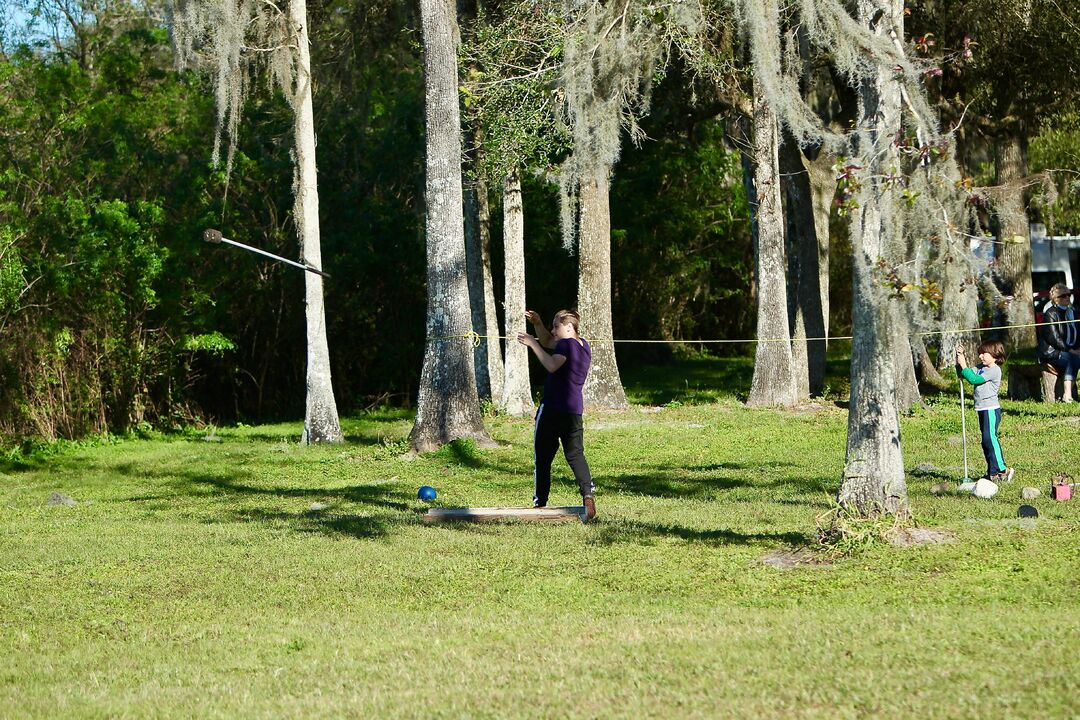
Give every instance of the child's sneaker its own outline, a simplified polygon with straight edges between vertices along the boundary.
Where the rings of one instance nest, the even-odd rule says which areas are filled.
[[[1008,467],[1001,473],[997,474],[997,481],[1006,483],[1011,482],[1015,474],[1015,468]]]

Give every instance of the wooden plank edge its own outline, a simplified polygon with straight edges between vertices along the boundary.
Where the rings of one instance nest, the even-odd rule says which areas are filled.
[[[582,521],[585,510],[583,506],[564,506],[566,507],[536,509],[530,508],[465,508],[461,507],[445,508],[430,508],[422,518],[424,522],[488,522],[511,521],[536,522],[564,522],[574,520]]]

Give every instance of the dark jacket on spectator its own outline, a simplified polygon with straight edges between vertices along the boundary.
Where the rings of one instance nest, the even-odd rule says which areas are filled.
[[[1068,320],[1066,310],[1056,305],[1052,305],[1044,312],[1044,322],[1049,323],[1063,323],[1047,325],[1040,327],[1037,355],[1042,360],[1056,360],[1061,354],[1077,347],[1079,333],[1076,328],[1076,321],[1069,323],[1062,322]]]

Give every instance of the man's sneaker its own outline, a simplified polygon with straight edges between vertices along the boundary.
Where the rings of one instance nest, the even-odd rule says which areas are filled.
[[[583,499],[585,514],[583,520],[585,522],[591,521],[596,515],[595,502],[593,497],[587,497]]]
[[[534,501],[532,507],[534,509],[541,509],[546,507],[546,503],[541,503],[537,501]]]
[[[1008,467],[1001,473],[996,476],[996,482],[1004,482],[1006,483],[1011,482],[1015,474],[1015,468]]]

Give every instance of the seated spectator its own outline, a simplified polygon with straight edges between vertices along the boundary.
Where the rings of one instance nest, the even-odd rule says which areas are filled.
[[[1080,366],[1080,335],[1071,301],[1072,291],[1062,283],[1057,283],[1049,290],[1052,304],[1044,313],[1044,324],[1040,328],[1037,356],[1044,362],[1052,364],[1063,377],[1063,402],[1073,402],[1075,379]]]

